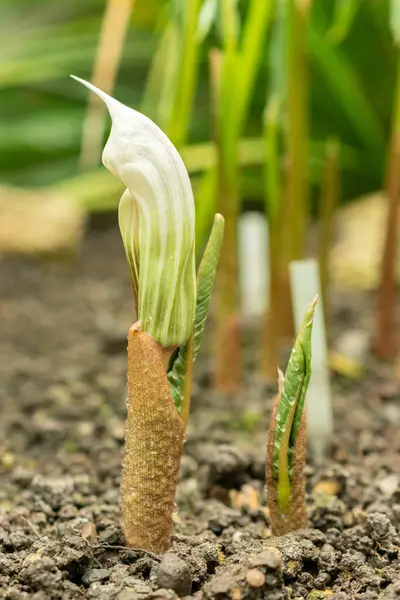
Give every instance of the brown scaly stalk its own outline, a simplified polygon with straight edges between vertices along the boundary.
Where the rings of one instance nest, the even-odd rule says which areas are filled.
[[[306,461],[306,442],[307,438],[306,425],[306,414],[304,412],[302,417],[297,439],[294,447],[294,451],[297,458],[294,466],[293,479],[289,509],[286,514],[282,514],[279,509],[278,498],[278,494],[274,485],[272,461],[268,459],[266,465],[266,484],[269,491],[268,496],[268,502],[272,534],[276,536],[280,536],[295,530],[307,527],[308,522],[307,513],[304,469]],[[272,416],[268,436],[267,454],[269,458],[273,455],[274,435],[276,424],[277,403],[276,402]]]
[[[128,339],[128,393],[125,452],[121,490],[123,529],[128,545],[145,549],[157,553],[167,550],[170,544],[173,527],[174,500],[183,448],[184,438],[189,416],[193,366],[200,344],[206,320],[223,238],[224,220],[221,215],[217,215],[197,274],[197,300],[192,334],[176,355],[172,348],[165,348],[150,335],[140,331],[139,322],[130,328]]]
[[[130,330],[128,337],[128,393],[125,450],[121,492],[124,499],[122,506],[122,518],[124,534],[128,545],[148,550],[160,554],[169,548],[173,527],[174,500],[184,440],[184,424],[174,405],[165,368],[165,350],[150,335],[141,332],[135,324]]]
[[[272,535],[281,535],[306,526],[307,518],[304,471],[306,453],[306,419],[305,406],[306,394],[311,375],[311,339],[314,314],[317,298],[316,297],[306,314],[291,354],[285,376],[278,370],[279,377],[278,382],[279,389],[272,414],[268,436],[266,459],[266,480]]]

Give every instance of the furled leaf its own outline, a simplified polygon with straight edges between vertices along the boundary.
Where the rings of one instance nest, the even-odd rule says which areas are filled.
[[[213,227],[202,259],[199,267],[197,279],[197,295],[195,317],[193,335],[193,355],[192,360],[195,360],[200,347],[202,337],[209,309],[210,300],[211,294],[215,279],[218,262],[223,240],[224,226],[224,220],[222,216],[218,214],[215,217]],[[178,353],[168,374],[168,378],[173,399],[178,412],[180,412],[184,396],[184,389],[185,379],[188,367],[188,359],[191,341],[189,341],[180,348]]]
[[[286,371],[285,376],[279,371],[279,385],[278,404],[276,416],[276,424],[274,434],[274,453],[273,460],[274,478],[277,483],[279,504],[284,512],[289,502],[294,459],[293,452],[302,417],[307,389],[311,375],[311,338],[313,321],[316,303],[318,298],[316,297],[306,314],[301,328],[296,339]]]

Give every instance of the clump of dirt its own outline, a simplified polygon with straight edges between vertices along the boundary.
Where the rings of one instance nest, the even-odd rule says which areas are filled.
[[[264,463],[266,436],[274,391],[257,379],[254,367],[256,357],[251,332],[246,337],[246,364],[249,368],[243,390],[232,398],[217,394],[210,389],[210,360],[203,354],[196,367],[191,420],[178,485],[174,540],[170,551],[161,557],[125,546],[120,525],[119,492],[125,416],[126,335],[132,319],[130,283],[118,231],[92,232],[74,263],[47,263],[9,258],[0,263],[2,331],[0,343],[0,596],[6,600],[40,600],[71,599],[120,600],[192,598],[210,600],[321,598],[370,600],[400,598],[400,389],[390,373],[367,357],[368,371],[361,381],[333,380],[336,437],[331,457],[322,465],[314,465],[311,456],[306,469],[310,528],[281,538],[272,538],[264,482]],[[369,325],[371,298],[336,295],[334,340]]]

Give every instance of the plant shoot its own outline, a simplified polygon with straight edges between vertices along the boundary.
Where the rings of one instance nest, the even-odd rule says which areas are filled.
[[[119,224],[132,282],[136,321],[128,333],[128,393],[125,452],[121,491],[123,529],[128,545],[159,553],[168,549],[172,535],[174,499],[189,410],[193,359],[197,354],[206,319],[223,236],[224,220],[217,214],[196,282],[194,257],[195,245],[194,238],[195,224],[194,201],[189,176],[179,153],[164,133],[149,119],[140,113],[127,107],[89,83],[75,77],[105,102],[112,120],[111,132],[103,153],[103,164],[127,186],[119,204]]]
[[[291,353],[285,376],[278,368],[278,394],[276,399],[269,430],[267,447],[266,476],[272,531],[274,535],[282,535],[307,525],[307,518],[305,492],[305,481],[303,472],[306,453],[306,413],[304,409],[307,390],[311,375],[311,338],[315,308],[318,298],[316,297],[307,312]]]

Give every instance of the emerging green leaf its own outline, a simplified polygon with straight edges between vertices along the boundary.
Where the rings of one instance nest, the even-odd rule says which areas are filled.
[[[287,368],[285,376],[279,370],[279,390],[274,437],[273,474],[277,487],[280,510],[285,513],[289,504],[295,457],[294,450],[297,435],[300,427],[306,394],[311,375],[311,338],[314,313],[318,297],[316,297],[306,314],[301,328],[295,342]]]
[[[184,394],[185,379],[188,368],[188,360],[195,360],[200,347],[202,337],[209,309],[210,299],[212,290],[214,283],[221,249],[223,240],[224,228],[224,219],[219,213],[214,217],[214,222],[204,254],[199,267],[197,279],[197,296],[195,316],[193,336],[193,351],[189,352],[191,343],[190,341],[181,346],[178,353],[168,374],[168,379],[170,386],[173,399],[179,413],[181,410]]]
[[[123,182],[127,189],[121,199],[119,210],[119,222],[132,280],[137,312],[142,331],[149,334],[164,347],[179,346],[187,341],[192,332],[196,298],[195,259],[194,251],[195,241],[194,235],[195,219],[193,194],[187,170],[178,152],[166,135],[147,117],[124,105],[86,81],[73,77],[95,93],[105,102],[112,120],[111,132],[103,152],[103,164]]]

